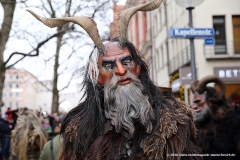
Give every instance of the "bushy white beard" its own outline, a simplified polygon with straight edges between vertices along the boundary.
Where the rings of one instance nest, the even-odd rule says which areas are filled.
[[[208,117],[211,113],[210,108],[206,105],[208,104],[205,104],[203,110],[200,112],[193,111],[195,112],[193,112],[194,118],[194,120],[198,122],[203,121],[207,118],[207,115]]]
[[[105,112],[106,118],[110,119],[112,124],[115,128],[116,132],[121,133],[124,128],[130,138],[133,137],[135,132],[135,127],[133,123],[138,122],[145,127],[147,133],[151,133],[152,129],[152,121],[155,117],[153,110],[148,100],[148,96],[143,94],[142,92],[144,88],[139,79],[135,76],[128,72],[126,76],[130,77],[133,81],[131,83],[123,85],[119,85],[117,84],[120,77],[114,75],[110,83],[104,86],[104,94]]]

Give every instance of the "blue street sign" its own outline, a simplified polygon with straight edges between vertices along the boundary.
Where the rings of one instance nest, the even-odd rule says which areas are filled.
[[[205,38],[204,41],[204,45],[207,46],[211,46],[215,45],[215,38],[211,37],[207,37],[209,38]]]
[[[170,30],[170,37],[173,38],[197,38],[214,37],[215,35],[215,33],[214,28],[173,28],[171,29]]]

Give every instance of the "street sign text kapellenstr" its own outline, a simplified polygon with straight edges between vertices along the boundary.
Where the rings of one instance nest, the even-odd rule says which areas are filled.
[[[171,29],[170,30],[170,37],[173,38],[198,38],[213,37],[215,36],[215,32],[213,28],[173,28]]]

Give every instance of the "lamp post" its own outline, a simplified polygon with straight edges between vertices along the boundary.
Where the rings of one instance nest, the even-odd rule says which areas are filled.
[[[192,28],[193,28],[192,15],[192,11],[194,8],[195,7],[203,2],[205,0],[175,0],[176,3],[180,6],[187,9],[189,12],[189,27]],[[190,38],[190,48],[191,58],[190,67],[191,65],[192,80],[196,80],[197,79],[196,70],[195,56],[194,43],[194,38]]]

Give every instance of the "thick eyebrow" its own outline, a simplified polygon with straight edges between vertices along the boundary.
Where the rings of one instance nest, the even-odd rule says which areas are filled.
[[[132,58],[132,56],[131,55],[127,55],[125,56],[120,58],[121,61],[123,61],[127,59]]]
[[[115,59],[111,60],[106,59],[102,59],[102,64],[107,63],[115,63],[116,60]]]

